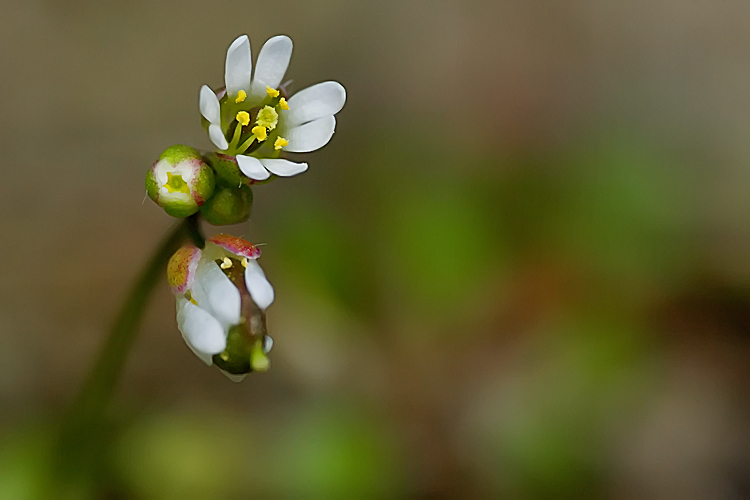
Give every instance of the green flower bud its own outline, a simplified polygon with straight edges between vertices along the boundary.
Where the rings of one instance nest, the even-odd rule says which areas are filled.
[[[210,224],[219,225],[237,224],[246,221],[250,215],[253,197],[252,192],[249,186],[243,184],[238,187],[219,187],[212,196],[201,208],[201,214]]]
[[[204,161],[212,167],[215,173],[216,179],[217,186],[238,187],[242,182],[242,176],[236,158],[233,156],[213,152],[208,154],[204,157]]]
[[[193,148],[183,145],[175,145],[165,150],[147,173],[145,183],[148,196],[156,203],[164,209],[166,213],[174,217],[187,217],[197,212],[204,202],[210,198],[214,191],[214,174],[211,168],[203,161],[199,152]]]

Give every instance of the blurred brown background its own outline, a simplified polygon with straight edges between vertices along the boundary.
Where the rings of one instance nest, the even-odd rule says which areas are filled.
[[[199,85],[222,86],[225,49],[238,34],[248,33],[255,55],[268,36],[291,35],[296,46],[289,71],[293,91],[330,78],[344,83],[349,97],[329,146],[304,157],[312,166],[305,175],[256,187],[252,222],[227,230],[266,245],[262,263],[278,294],[267,321],[275,342],[271,372],[234,384],[192,355],[176,330],[173,299],[165,285],[157,291],[114,401],[116,438],[103,462],[107,472],[89,491],[92,497],[154,499],[309,498],[495,498],[750,499],[750,342],[750,3],[738,0],[532,1],[438,1],[196,2],[5,0],[0,5],[0,146],[2,150],[0,286],[0,499],[36,498],[52,429],[83,379],[134,276],[173,221],[144,197],[143,173],[165,147],[178,143],[210,148],[198,111]]]

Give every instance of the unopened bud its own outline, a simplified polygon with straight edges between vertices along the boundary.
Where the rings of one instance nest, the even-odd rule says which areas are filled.
[[[216,184],[217,186],[238,187],[242,182],[242,176],[236,158],[233,156],[213,152],[204,156],[204,161],[214,169]]]
[[[181,145],[175,145],[165,150],[146,174],[146,188],[148,196],[155,202],[164,209],[166,213],[174,217],[187,217],[197,212],[204,202],[210,198],[214,191],[214,174],[211,168],[203,161],[199,152],[192,147]]]
[[[249,186],[242,184],[241,186],[235,187],[219,187],[212,196],[201,208],[201,214],[208,223],[215,225],[222,225],[237,224],[245,221],[249,218],[251,210],[253,197],[252,192]]]

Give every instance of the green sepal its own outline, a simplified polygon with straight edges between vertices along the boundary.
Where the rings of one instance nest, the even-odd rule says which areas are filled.
[[[189,146],[179,144],[171,146],[163,151],[159,157],[160,160],[166,159],[170,164],[175,165],[183,161],[193,159],[201,159],[201,155],[196,149]]]
[[[247,334],[245,325],[237,325],[229,329],[227,340],[227,345],[225,350],[221,353],[214,355],[212,359],[215,365],[228,373],[236,375],[249,373],[252,369],[251,363],[252,349],[253,345]]]
[[[190,202],[183,202],[174,200],[166,204],[162,205],[162,207],[167,214],[173,217],[180,218],[188,217],[194,214],[199,210],[199,206],[194,201]]]
[[[238,187],[218,187],[211,198],[204,203],[200,210],[206,221],[213,225],[222,225],[237,224],[246,221],[250,216],[253,198],[252,191],[249,186],[243,184]]]
[[[242,176],[236,161],[234,157],[230,157],[225,155],[221,155],[212,152],[204,156],[204,161],[213,168],[216,175],[216,181],[217,185],[229,187],[236,187],[242,185]]]
[[[211,167],[210,167],[204,163],[201,167],[197,175],[193,181],[194,183],[192,189],[205,204],[206,200],[210,199],[214,192],[215,188],[215,177],[214,172]]]
[[[147,194],[151,200],[158,203],[158,191],[159,187],[156,179],[155,174],[152,168],[149,168],[146,173],[145,183],[146,189]]]

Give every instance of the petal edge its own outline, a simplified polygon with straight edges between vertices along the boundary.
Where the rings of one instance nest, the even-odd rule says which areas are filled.
[[[239,90],[249,90],[252,73],[252,59],[250,42],[247,35],[242,35],[234,40],[227,51],[225,67],[225,82],[227,94],[231,97],[235,96]]]
[[[314,151],[323,147],[329,142],[335,130],[336,121],[333,115],[329,115],[324,117],[290,129],[286,132],[285,137],[288,141],[288,145],[283,148],[284,151],[301,153]]]
[[[236,157],[239,167],[243,174],[252,179],[257,180],[264,180],[269,178],[271,174],[265,169],[257,158],[251,156],[241,155],[237,155]]]
[[[261,164],[270,172],[275,175],[283,177],[290,177],[305,172],[308,168],[308,163],[296,163],[283,159],[261,159]]]
[[[284,112],[284,118],[291,126],[303,124],[329,115],[333,115],[339,112],[344,106],[346,99],[346,90],[340,83],[333,81],[326,81],[304,89],[290,97],[288,102],[290,109]]]
[[[287,70],[291,57],[293,49],[293,41],[287,36],[283,35],[279,35],[269,39],[262,47],[257,59],[255,72],[252,84],[252,94],[259,97],[266,95],[266,86],[276,89],[278,88]]]

